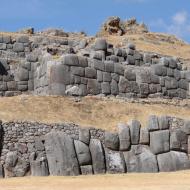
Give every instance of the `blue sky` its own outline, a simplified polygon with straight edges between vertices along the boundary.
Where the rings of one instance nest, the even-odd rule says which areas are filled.
[[[190,42],[190,0],[0,0],[0,30],[7,31],[16,31],[19,29],[30,26],[34,27],[37,30],[54,27],[62,28],[66,31],[78,31],[85,30],[89,35],[95,34],[105,19],[110,16],[119,16],[124,20],[132,17],[136,17],[138,21],[146,23],[151,31],[171,33],[176,35],[189,42]]]

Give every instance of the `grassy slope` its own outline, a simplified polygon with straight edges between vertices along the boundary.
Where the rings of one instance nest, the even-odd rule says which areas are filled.
[[[183,118],[190,119],[190,109],[187,107],[180,107],[172,105],[160,104],[154,103],[150,104],[134,103],[125,102],[120,100],[115,100],[101,99],[94,97],[88,97],[84,98],[79,102],[75,102],[74,98],[64,97],[54,97],[22,96],[14,97],[0,98],[0,118],[4,121],[17,120],[21,120],[38,121],[51,123],[56,122],[74,122],[83,126],[93,126],[104,129],[109,130],[115,130],[118,122],[126,122],[130,120],[135,118],[141,121],[142,125],[146,126],[147,119],[150,114],[163,115],[169,115]]]

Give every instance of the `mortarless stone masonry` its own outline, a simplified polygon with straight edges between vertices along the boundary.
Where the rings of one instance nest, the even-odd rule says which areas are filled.
[[[127,124],[118,124],[118,133],[109,133],[103,130],[95,128],[82,128],[79,126],[71,123],[53,124],[48,124],[33,122],[12,122],[2,123],[0,133],[0,163],[0,177],[18,177],[31,175],[36,176],[61,175],[80,175],[110,173],[141,172],[155,172],[174,171],[190,169],[189,150],[190,145],[189,140],[190,122],[180,119],[167,116],[167,117],[150,116],[149,122],[152,124],[152,118],[158,122],[159,127],[152,131],[147,128],[150,124],[145,128],[139,129],[140,123],[135,120],[129,122],[133,135],[138,133],[138,141],[131,141],[133,138],[129,132],[129,128]],[[121,137],[121,130],[127,130]],[[137,122],[139,127],[134,127]],[[164,129],[163,126],[163,119],[164,121]]]

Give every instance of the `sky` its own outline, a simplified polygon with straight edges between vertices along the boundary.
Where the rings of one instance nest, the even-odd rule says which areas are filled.
[[[0,31],[17,31],[20,29],[28,27],[34,27],[36,31],[42,30],[46,28],[62,28],[66,31],[78,32],[83,31],[90,35],[94,35],[99,29],[102,23],[110,16],[119,16],[123,21],[135,16],[139,23],[144,22],[152,32],[163,32],[173,34],[190,43],[190,0],[0,0]]]

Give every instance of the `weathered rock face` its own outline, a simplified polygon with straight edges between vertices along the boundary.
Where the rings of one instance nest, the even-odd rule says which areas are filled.
[[[52,132],[47,135],[45,139],[45,146],[47,157],[50,175],[56,176],[65,175],[79,175],[79,166],[76,154],[75,152],[73,139],[72,139],[68,136],[62,133]]]
[[[126,169],[125,171],[125,164],[123,154],[120,152],[116,152],[111,150],[105,149],[106,165],[107,172],[110,173],[114,174],[117,173],[125,173]]]
[[[22,177],[26,175],[29,170],[29,163],[27,162],[19,156],[17,152],[9,152],[7,155],[5,162],[5,176],[10,177]]]
[[[4,176],[4,169],[2,165],[0,165],[0,178],[3,178]]]
[[[49,171],[47,159],[45,155],[41,154],[32,153],[30,157],[31,174],[33,176],[47,176],[49,175]]]
[[[157,161],[156,157],[150,150],[148,146],[138,145],[133,145],[130,151],[128,152],[124,152],[124,156],[127,168],[127,172],[134,172],[151,173],[158,172]]]
[[[75,148],[78,160],[80,166],[89,165],[91,164],[91,157],[89,147],[84,143],[80,141],[76,140],[74,141],[75,147]]]
[[[123,123],[119,123],[121,124],[118,124],[119,138],[120,150],[122,151],[126,151],[130,149],[131,142],[130,135],[130,130],[128,125]]]
[[[105,161],[104,151],[100,140],[96,139],[92,139],[90,140],[90,144],[89,146],[92,158],[93,168],[94,174],[102,174],[106,172],[106,168]]]
[[[106,132],[105,135],[105,146],[110,149],[115,150],[119,150],[119,139],[118,134],[114,133]]]
[[[150,135],[150,147],[151,151],[155,154],[159,154],[161,153],[168,152],[170,149],[169,139],[170,137],[169,130],[162,130],[164,131],[159,131],[151,132]]]
[[[183,170],[190,169],[190,162],[187,155],[185,153],[172,151],[167,153],[161,154],[157,156],[159,169],[160,172],[168,172],[172,171]]]

